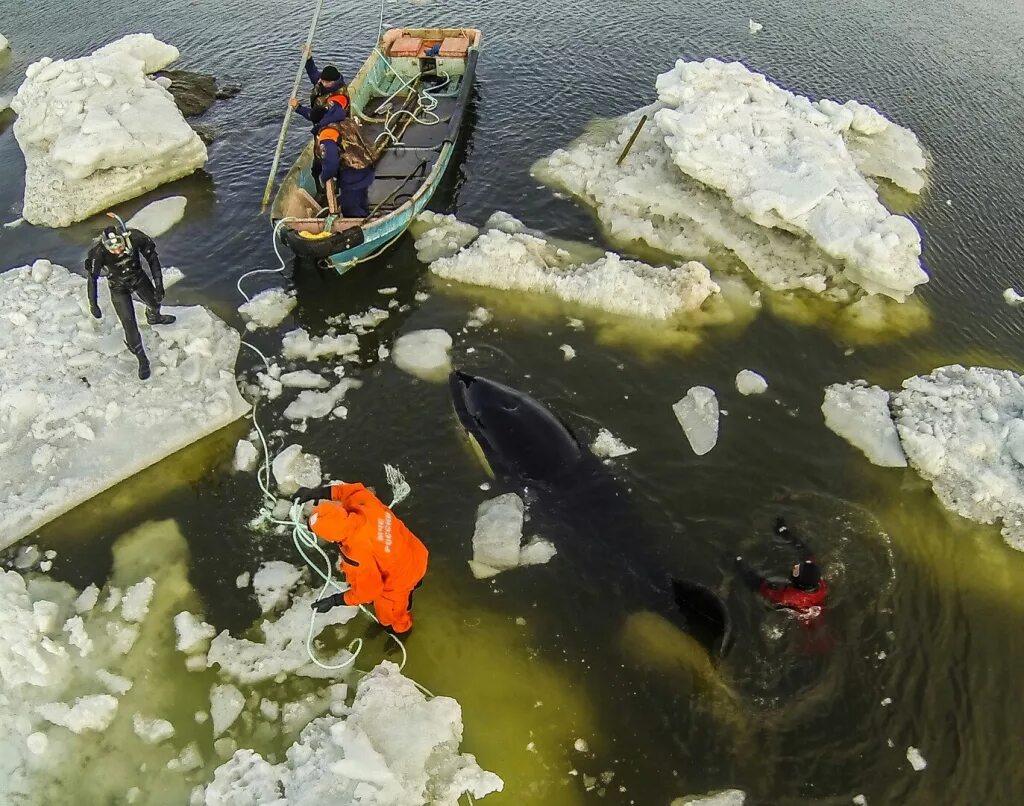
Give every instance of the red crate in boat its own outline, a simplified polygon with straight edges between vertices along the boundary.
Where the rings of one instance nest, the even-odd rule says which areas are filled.
[[[390,50],[390,56],[395,57],[418,57],[422,43],[421,38],[408,36],[402,36],[395,41]]]

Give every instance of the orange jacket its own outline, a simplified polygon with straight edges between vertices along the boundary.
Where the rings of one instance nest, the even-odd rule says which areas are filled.
[[[351,606],[373,602],[386,592],[412,590],[426,574],[429,551],[395,514],[361,483],[335,485],[331,487],[332,500],[322,502],[313,509],[309,519],[310,527],[323,540],[340,544],[343,556],[339,564],[350,586],[344,597],[345,603]]]

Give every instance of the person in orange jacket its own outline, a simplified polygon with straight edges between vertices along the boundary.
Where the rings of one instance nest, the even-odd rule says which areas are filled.
[[[341,555],[338,564],[350,587],[348,591],[322,600],[313,606],[322,612],[342,603],[351,606],[373,603],[376,616],[381,625],[398,633],[407,633],[412,627],[412,592],[420,584],[426,573],[429,553],[426,547],[388,507],[361,483],[343,483],[308,489],[300,489],[295,498],[300,502],[319,500],[309,516],[310,529],[322,540],[338,544]]]

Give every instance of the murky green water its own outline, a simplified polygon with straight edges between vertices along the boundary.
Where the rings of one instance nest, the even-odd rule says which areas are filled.
[[[876,469],[824,427],[819,411],[824,385],[860,377],[892,387],[905,377],[955,361],[1021,368],[1021,313],[1001,303],[1002,288],[1020,283],[1024,226],[1020,55],[1024,26],[1019,10],[980,2],[754,4],[726,3],[487,2],[387,3],[386,21],[472,23],[486,31],[478,85],[462,155],[433,206],[479,224],[499,208],[560,237],[601,242],[591,216],[530,178],[530,165],[581,132],[592,119],[625,112],[651,100],[654,77],[678,58],[738,58],[798,92],[868,102],[916,131],[933,156],[932,183],[909,213],[922,229],[931,282],[917,293],[929,325],[901,339],[868,340],[772,301],[748,324],[702,330],[699,339],[656,338],[637,325],[591,319],[582,333],[567,327],[564,308],[526,297],[435,284],[406,241],[380,262],[346,278],[302,272],[289,280],[298,292],[297,324],[322,333],[326,316],[363,311],[390,285],[412,309],[392,317],[364,342],[363,388],[350,394],[348,421],[312,422],[300,441],[335,475],[383,485],[382,463],[398,463],[414,488],[401,513],[432,548],[432,571],[417,599],[418,627],[409,642],[409,673],[434,691],[457,697],[465,707],[466,749],[506,779],[506,793],[487,799],[495,804],[666,803],[675,796],[729,786],[745,788],[754,804],[845,804],[861,792],[874,804],[1017,804],[1024,796],[1024,757],[1020,740],[1024,557],[1003,546],[997,532],[947,515],[913,471]],[[528,390],[592,436],[603,425],[639,450],[613,467],[650,515],[651,531],[632,537],[661,552],[666,568],[726,589],[739,628],[736,646],[713,679],[658,621],[620,611],[612,593],[623,567],[600,561],[614,536],[595,534],[587,577],[561,563],[505,574],[494,583],[475,581],[465,565],[483,474],[459,441],[444,386],[427,385],[371,358],[401,331],[439,326],[456,333],[479,303],[496,314],[490,326],[456,339],[455,364]],[[129,214],[149,200],[178,192],[190,198],[185,220],[159,241],[162,257],[187,272],[172,301],[206,304],[237,325],[235,279],[243,270],[273,263],[269,229],[257,210],[281,107],[309,17],[304,3],[162,2],[76,4],[6,0],[0,22],[15,51],[0,67],[0,93],[15,89],[26,64],[43,55],[79,55],[127,31],[148,30],[183,50],[183,64],[243,83],[239,97],[214,107],[205,120],[220,132],[206,171],[123,206]],[[80,586],[109,577],[111,541],[146,519],[174,517],[192,552],[189,576],[213,624],[241,630],[257,616],[254,603],[233,581],[265,558],[295,559],[290,542],[248,530],[260,496],[253,479],[226,471],[240,424],[170,459],[47,527],[38,542],[59,551],[53,574]],[[779,614],[768,614],[732,580],[731,557],[738,552],[784,562],[771,548],[767,529],[780,510],[805,532],[834,581],[826,635],[813,635]],[[39,257],[77,266],[97,222],[59,230],[0,230],[3,268]],[[718,446],[704,458],[693,457],[669,407],[697,382],[716,388],[726,411]],[[378,7],[330,4],[320,46],[353,73],[376,34]],[[24,168],[8,123],[0,121],[0,206],[6,221],[18,216]],[[767,395],[743,399],[732,387],[736,371],[749,366],[770,380]],[[929,767],[915,774],[904,757],[908,744],[921,748]],[[255,336],[259,347],[277,350],[280,334]],[[748,16],[766,25],[756,37],[748,35]],[[565,363],[561,343],[573,344],[579,357]],[[589,753],[572,750],[576,737],[587,739]]]

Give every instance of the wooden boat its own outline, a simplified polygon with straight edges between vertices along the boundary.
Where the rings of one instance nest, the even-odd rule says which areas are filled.
[[[375,148],[375,179],[369,190],[370,215],[365,219],[328,216],[326,206],[317,201],[310,171],[313,145],[311,140],[289,172],[274,199],[271,215],[280,238],[297,257],[330,262],[340,274],[382,252],[405,232],[413,218],[426,207],[448,166],[456,144],[473,83],[481,36],[480,30],[468,28],[404,28],[385,31],[373,53],[348,85],[352,111],[360,122],[364,141]]]

